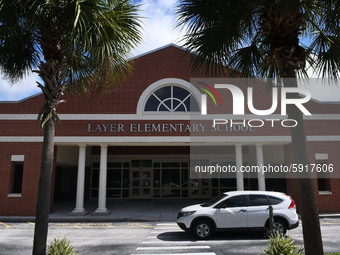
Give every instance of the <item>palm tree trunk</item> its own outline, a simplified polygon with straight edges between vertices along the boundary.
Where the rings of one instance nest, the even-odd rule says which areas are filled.
[[[53,117],[47,121],[44,127],[44,136],[41,168],[39,184],[36,216],[34,237],[33,250],[33,255],[46,255],[46,247],[48,230],[49,212],[50,204],[51,184],[53,167],[54,151],[54,146],[55,124]]]
[[[313,175],[310,173],[302,173],[304,174],[303,178],[298,178],[297,183],[298,183],[299,201],[302,223],[305,252],[306,255],[320,255],[324,254],[320,227],[319,216],[317,205]],[[287,114],[289,119],[293,119],[297,121],[298,125],[290,129],[291,134],[294,158],[294,163],[298,164],[302,164],[305,166],[309,164],[309,159],[306,136],[302,112],[294,105],[287,105]],[[284,79],[284,87],[297,87],[297,78],[293,78],[291,79]],[[288,77],[296,77],[294,70]]]

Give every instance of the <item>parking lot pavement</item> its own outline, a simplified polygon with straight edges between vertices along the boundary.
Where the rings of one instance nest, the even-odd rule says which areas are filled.
[[[230,255],[239,254],[261,254],[268,243],[268,240],[264,238],[262,233],[219,233],[214,235],[211,240],[203,241],[196,241],[187,233],[178,228],[175,223],[158,223],[146,238],[140,245],[132,255],[154,254],[165,255],[177,254],[188,255],[219,255],[226,254]],[[321,224],[323,234],[324,248],[325,252],[340,252],[340,238],[338,234],[340,231],[340,219],[322,219]],[[299,228],[289,231],[289,235],[292,239],[296,240],[296,244],[301,245],[303,244],[302,230],[301,225]]]
[[[208,255],[261,254],[268,243],[268,240],[263,238],[263,235],[258,233],[226,233],[216,234],[211,240],[203,241],[197,241],[192,238],[190,234],[183,232],[174,222],[162,223],[140,223],[136,222],[124,223],[112,223],[100,222],[96,223],[50,223],[48,240],[50,241],[55,237],[67,237],[80,255],[94,254],[107,255],[111,254],[142,255],[148,254],[157,255]],[[26,223],[6,223],[0,222],[0,255],[31,254],[33,238],[34,223],[30,222]],[[340,218],[326,219],[321,219],[321,225],[325,252],[329,253],[334,252],[340,252]],[[298,245],[302,245],[302,231],[301,226],[299,228],[289,231],[289,236],[295,240]]]
[[[151,230],[152,225],[145,223],[106,223],[51,223],[49,227],[48,243],[56,237],[60,238],[65,237],[69,239],[77,252],[81,255],[89,255],[98,254],[102,255],[123,254],[130,254],[135,250],[137,246]],[[30,222],[25,223],[0,223],[0,255],[23,255],[32,253],[32,249],[34,229],[34,223]]]

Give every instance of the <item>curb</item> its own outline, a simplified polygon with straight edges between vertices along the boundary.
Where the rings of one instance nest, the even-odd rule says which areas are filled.
[[[76,218],[72,219],[68,218],[55,218],[49,219],[49,223],[73,222],[77,223],[82,222],[164,222],[175,221],[174,219],[172,220],[166,219],[160,220],[156,219],[156,220],[152,219],[148,219],[130,218],[96,218],[92,217],[94,218]],[[0,222],[10,222],[14,223],[35,222],[35,217],[16,218],[4,217],[0,217]]]
[[[319,218],[340,218],[340,214],[319,214]]]

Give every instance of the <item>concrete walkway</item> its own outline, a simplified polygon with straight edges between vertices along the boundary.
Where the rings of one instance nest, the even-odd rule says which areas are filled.
[[[175,221],[178,213],[181,208],[191,205],[204,202],[204,200],[195,200],[164,199],[160,200],[107,200],[107,207],[110,212],[110,214],[106,216],[98,216],[93,214],[97,207],[97,200],[87,200],[84,204],[85,209],[90,212],[84,216],[72,216],[68,214],[74,209],[75,201],[67,201],[54,203],[54,212],[49,215],[50,222],[86,222],[101,221],[110,222],[133,221]],[[13,222],[34,221],[34,216],[0,216],[0,221]]]
[[[203,202],[205,200],[196,200],[190,199],[186,200],[172,199],[164,199],[160,200],[107,200],[107,207],[110,212],[110,214],[106,216],[98,216],[93,214],[97,207],[97,200],[89,200],[85,201],[85,209],[90,212],[84,216],[72,216],[68,214],[74,209],[75,201],[70,201],[56,202],[54,206],[54,212],[49,215],[50,222],[108,222],[113,222],[134,221],[138,222],[143,221],[148,222],[157,221],[175,221],[179,210],[183,207]],[[0,216],[0,221],[5,222],[21,222],[34,221],[35,216]],[[339,213],[329,214],[323,213],[320,214],[320,218],[340,217]]]

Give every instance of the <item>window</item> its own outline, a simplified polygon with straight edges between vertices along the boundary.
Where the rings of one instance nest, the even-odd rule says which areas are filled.
[[[272,205],[276,205],[282,202],[283,200],[279,198],[271,196],[268,196],[268,198],[271,206]]]
[[[228,199],[222,202],[221,204],[225,204],[227,208],[234,207],[244,207],[245,205],[245,195],[241,195],[239,196],[235,196]]]
[[[260,206],[269,205],[269,203],[268,199],[266,195],[249,195],[249,206]]]
[[[223,194],[221,195],[220,195],[216,197],[215,197],[208,201],[200,205],[203,207],[208,207],[225,198],[228,195]]]
[[[106,198],[129,198],[130,169],[130,162],[107,162],[107,167]],[[93,162],[91,172],[90,191],[90,198],[98,198],[99,186],[100,164],[97,162]]]
[[[318,188],[319,192],[331,192],[331,188],[329,174],[328,172],[320,171],[321,172],[317,172]],[[328,160],[316,160],[316,164],[321,170],[324,169],[328,169]]]
[[[198,103],[189,91],[180,87],[176,86],[167,86],[159,89],[152,93],[147,100],[143,110],[146,112],[195,112],[199,111]]]
[[[11,193],[20,193],[22,192],[22,188],[23,172],[23,162],[13,162],[13,167],[14,171],[13,178],[13,184],[12,188]]]

